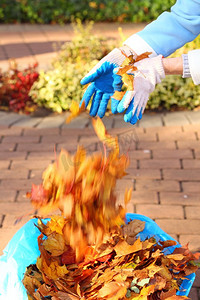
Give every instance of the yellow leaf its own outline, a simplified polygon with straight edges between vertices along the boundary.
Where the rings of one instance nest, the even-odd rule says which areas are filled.
[[[85,103],[83,100],[81,107],[79,107],[79,105],[76,101],[72,101],[72,103],[70,107],[71,114],[70,114],[66,120],[66,123],[69,123],[75,118],[82,112],[85,110]]]

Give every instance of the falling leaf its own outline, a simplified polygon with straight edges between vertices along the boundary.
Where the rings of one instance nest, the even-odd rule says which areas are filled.
[[[84,111],[85,111],[85,103],[83,100],[81,107],[79,107],[79,105],[76,101],[72,101],[70,108],[70,110],[71,114],[67,117],[66,122],[67,123],[69,123],[80,114]]]

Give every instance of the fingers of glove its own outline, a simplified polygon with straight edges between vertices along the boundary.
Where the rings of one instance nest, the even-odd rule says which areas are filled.
[[[80,82],[83,86],[84,85],[94,81],[99,78],[100,74],[101,73],[97,70],[99,70],[98,68],[95,72],[90,75],[84,77]]]
[[[119,100],[114,99],[116,98],[111,97],[111,112],[114,114],[118,113],[117,108],[119,104]]]
[[[130,103],[133,99],[135,94],[135,91],[127,91],[122,99],[119,103],[118,108],[117,106],[117,111],[120,113],[124,112],[127,107],[128,107]]]
[[[131,119],[133,115],[132,113],[134,106],[134,98],[130,103],[128,108],[124,115],[124,121],[126,122],[130,122]]]
[[[113,83],[112,85],[115,91],[121,91],[122,85],[123,87],[122,77],[119,75],[115,75],[117,74],[113,75]]]
[[[102,98],[100,102],[97,114],[100,118],[104,118],[103,117],[105,114],[107,107],[110,97],[110,94],[103,94]]]
[[[92,116],[96,116],[100,103],[100,102],[102,98],[103,93],[99,91],[97,91],[94,96],[92,102],[92,104],[90,110],[90,115]]]
[[[84,94],[79,105],[81,108],[82,103],[85,102],[85,107],[87,107],[90,100],[95,91],[95,87],[93,82],[87,89]]]
[[[138,120],[139,119],[137,115],[137,106],[135,111],[133,115],[134,103],[134,99],[133,99],[130,104],[124,116],[124,121],[126,122],[130,122],[131,124],[135,124]]]
[[[132,117],[130,121],[130,122],[132,125],[136,124],[138,120],[140,120],[140,117],[139,119],[140,114],[139,115],[138,117],[138,108],[137,108],[134,114],[133,116],[132,114]],[[142,119],[142,116],[141,117]]]
[[[144,93],[141,98],[138,104],[138,111],[137,109],[138,113],[138,118],[141,111],[143,113],[148,100],[149,100],[149,95]]]

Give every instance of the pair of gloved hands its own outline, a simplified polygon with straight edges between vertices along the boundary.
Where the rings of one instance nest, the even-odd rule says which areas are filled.
[[[165,77],[165,73],[163,67],[161,55],[151,58],[146,58],[133,64],[139,70],[135,73],[134,84],[134,91],[127,91],[120,102],[113,97],[115,91],[121,91],[122,86],[123,84],[121,76],[117,74],[118,69],[122,64],[126,57],[121,53],[127,51],[127,46],[123,46],[121,50],[117,48],[113,50],[106,56],[81,80],[81,84],[84,85],[91,83],[86,90],[80,103],[80,107],[84,100],[86,108],[88,105],[90,100],[92,100],[90,111],[90,115],[93,116],[97,115],[102,118],[105,114],[108,103],[111,97],[111,110],[113,114],[125,112],[124,117],[125,122],[129,122],[134,125],[138,119],[141,119],[150,94],[155,89],[155,85],[161,82],[161,79]]]

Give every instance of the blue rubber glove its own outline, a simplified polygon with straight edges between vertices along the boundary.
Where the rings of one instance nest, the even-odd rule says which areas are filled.
[[[107,55],[102,59],[100,61],[81,81],[81,84],[84,85],[91,83],[85,92],[80,103],[80,107],[84,100],[86,108],[92,99],[92,103],[90,111],[90,115],[93,116],[97,115],[102,118],[105,114],[109,100],[111,99],[111,110],[113,114],[117,113],[117,108],[119,101],[112,97],[115,91],[121,91],[122,85],[122,81],[120,76],[113,72],[114,69],[122,64],[126,57],[122,54],[121,50],[129,52],[131,50],[127,46],[123,46],[120,50],[116,48]]]
[[[118,75],[112,72],[116,68],[116,64],[111,63],[106,61],[92,74],[86,77],[81,80],[81,84],[83,85],[91,83],[85,92],[79,106],[81,106],[84,100],[86,108],[87,107],[91,98],[92,98],[92,104],[90,110],[90,115],[93,116],[98,115],[101,119],[105,114],[108,103],[111,97],[111,109],[113,113],[117,113],[117,108],[119,101],[112,97],[115,91],[120,91],[122,86],[121,76]]]

